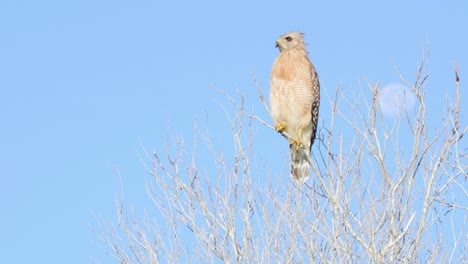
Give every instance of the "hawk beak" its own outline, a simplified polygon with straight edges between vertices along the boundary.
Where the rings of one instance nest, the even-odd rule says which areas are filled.
[[[277,40],[275,44],[275,47],[279,49],[281,52],[281,45],[283,40],[281,38],[277,39]]]

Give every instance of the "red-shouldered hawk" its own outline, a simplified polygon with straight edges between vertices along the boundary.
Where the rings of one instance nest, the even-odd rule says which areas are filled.
[[[310,153],[316,134],[318,120],[320,97],[320,87],[317,73],[308,56],[303,39],[303,34],[299,32],[289,32],[279,37],[275,45],[279,48],[280,52],[273,65],[270,80],[270,98],[271,114],[277,131],[281,133],[287,133],[291,139],[290,143],[291,163],[291,174],[294,179],[303,182],[309,177],[309,165],[307,156]]]

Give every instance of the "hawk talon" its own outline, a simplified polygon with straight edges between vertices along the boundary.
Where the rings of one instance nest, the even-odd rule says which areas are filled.
[[[289,142],[291,147],[291,145],[295,145],[296,149],[296,152],[297,150],[298,152],[299,148],[303,148],[305,147],[305,143],[304,145],[300,140],[292,140]]]
[[[301,128],[303,127],[299,128],[298,139],[296,140],[292,140],[292,142],[290,142],[290,145],[294,144],[296,147],[296,151],[298,151],[300,147],[301,148],[305,148],[305,144],[303,143],[301,139],[302,139],[303,128]]]
[[[284,122],[280,122],[280,123],[275,124],[275,130],[280,133],[284,131],[286,127],[286,124]]]

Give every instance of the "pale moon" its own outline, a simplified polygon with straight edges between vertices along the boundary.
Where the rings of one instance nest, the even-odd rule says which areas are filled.
[[[415,107],[417,102],[417,98],[415,94],[407,87],[402,84],[397,83],[389,84],[382,88],[379,98],[379,103],[383,116],[394,118],[402,114],[406,111],[411,113]]]

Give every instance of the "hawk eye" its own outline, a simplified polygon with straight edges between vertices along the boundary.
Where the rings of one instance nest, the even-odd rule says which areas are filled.
[[[293,39],[289,36],[288,35],[285,39],[289,42]]]

